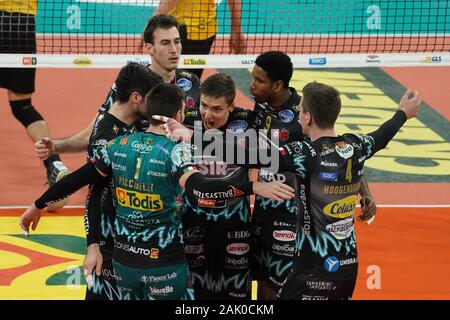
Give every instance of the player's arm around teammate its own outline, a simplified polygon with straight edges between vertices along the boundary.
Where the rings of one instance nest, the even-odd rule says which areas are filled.
[[[121,181],[136,179],[140,170],[140,165],[136,165],[136,172],[129,172],[125,178],[121,177],[123,168],[134,168],[134,165],[119,165],[115,157],[125,154],[129,156],[119,159],[134,159],[134,155],[146,165],[151,162],[147,158],[158,154],[160,143],[164,144],[161,150],[168,150],[166,146],[172,146],[171,157],[171,171],[175,176],[180,186],[185,188],[188,193],[195,197],[201,196],[206,199],[227,199],[250,194],[254,192],[259,192],[266,195],[273,194],[275,198],[291,198],[293,194],[291,189],[278,183],[265,184],[245,182],[243,183],[232,183],[218,181],[206,184],[206,179],[198,172],[190,161],[192,157],[190,147],[181,143],[177,145],[161,135],[165,132],[159,128],[159,122],[157,126],[151,125],[148,132],[150,143],[137,143],[143,139],[148,140],[145,133],[136,134],[116,140],[107,147],[100,147],[94,158],[95,167],[87,165],[79,171],[84,171],[84,175],[77,172],[74,176],[78,175],[77,186],[88,180],[87,176],[97,176],[96,179],[106,174],[112,174],[116,187],[130,188],[128,183],[124,186],[120,186]],[[154,88],[148,97],[152,107],[148,107],[148,110],[162,106],[158,112],[165,112],[167,116],[176,117],[179,121],[182,117],[181,103],[182,93],[178,87],[168,84],[161,84]],[[131,257],[135,264],[130,264],[125,261],[115,260],[114,269],[126,273],[119,277],[121,283],[119,287],[125,287],[137,285],[126,274],[131,273],[144,273],[148,276],[146,269],[141,266],[142,260],[137,256]],[[34,207],[30,208],[21,221],[21,228],[28,233],[29,221],[33,221],[33,229],[39,220],[32,220],[34,214],[39,214],[38,209],[47,203],[48,199],[39,199]],[[161,100],[166,96],[177,98],[173,107],[168,100],[158,104],[157,101]],[[143,175],[146,185],[150,186],[154,183],[152,175]],[[119,208],[122,214],[131,204],[119,202]],[[138,290],[131,297],[145,297],[147,296]],[[183,284],[178,282],[172,285],[177,287],[179,293],[182,288]],[[175,264],[174,267],[183,269],[181,265]],[[161,142],[153,145],[155,139]],[[157,165],[161,164],[162,160],[157,160]],[[162,289],[154,293],[164,293]],[[152,149],[156,154],[149,155]],[[171,229],[178,226],[170,224]],[[165,208],[170,207],[167,201]],[[180,244],[174,243],[178,249]],[[129,138],[134,143],[128,143]],[[126,192],[122,189],[117,189],[121,192]],[[168,192],[173,198],[173,192]],[[168,221],[161,216],[162,221]],[[151,263],[146,259],[145,264]],[[167,251],[162,251],[158,254],[162,254]],[[134,152],[129,154],[126,150]],[[112,163],[116,163],[114,169]],[[162,193],[160,199],[164,199]],[[153,224],[148,228],[154,228]],[[53,194],[54,198],[59,195]],[[157,214],[164,214],[165,211]],[[175,115],[171,111],[176,111]],[[160,205],[163,210],[164,206]]]
[[[50,188],[23,213],[20,222],[20,227],[28,237],[30,227],[35,230],[41,217],[40,210],[57,200],[73,193],[82,187],[95,182],[108,174],[95,167],[91,162],[86,164],[63,179]],[[260,194],[266,197],[276,200],[290,199],[294,196],[293,189],[283,183],[275,182],[268,183],[252,182],[246,182],[241,185],[234,186],[224,183],[219,182],[215,185],[205,185],[206,180],[193,166],[191,170],[180,177],[180,186],[185,188],[195,196],[199,196],[192,190],[195,188],[203,197],[216,196],[214,193],[229,190],[235,188],[242,191],[239,196],[253,194]],[[228,196],[235,197],[239,195],[234,192],[230,192]],[[162,134],[165,134],[164,129],[158,127]],[[183,116],[178,115],[179,119],[174,118],[179,121]]]

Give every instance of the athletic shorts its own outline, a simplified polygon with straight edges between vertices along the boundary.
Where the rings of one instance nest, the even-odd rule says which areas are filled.
[[[251,239],[250,226],[241,222],[231,223],[223,223],[206,221],[193,214],[185,214],[183,217],[183,235],[185,246],[186,258],[192,275],[195,295],[197,300],[213,300],[217,299],[232,300],[251,300],[251,279],[249,262],[250,256],[250,245]]]
[[[136,268],[123,265],[113,261],[114,270],[117,277],[117,283],[118,287],[121,292],[123,300],[193,300],[194,296],[191,278],[186,263],[172,265],[168,265],[163,267],[141,268]]]
[[[5,53],[32,54],[36,53],[35,16],[23,14],[0,11],[0,53]],[[35,90],[35,76],[36,72],[35,68],[0,68],[0,87],[10,90],[15,93],[33,93]]]
[[[278,293],[278,299],[281,300],[350,300],[352,297],[356,282],[356,277],[352,279],[339,281],[322,278],[319,276],[321,275],[301,273],[293,271],[289,274],[283,287]]]
[[[94,284],[91,288],[87,288],[85,300],[122,300],[121,293],[117,286],[115,273],[113,269],[112,262],[112,254],[109,252],[105,252],[105,250],[101,250],[103,258],[103,263],[100,277],[97,276],[94,269],[92,273],[93,277]]]
[[[277,217],[267,213],[262,213],[253,216],[251,224],[252,236],[252,247],[251,264],[253,280],[265,281],[270,288],[276,292],[281,288],[292,266],[295,246],[296,223],[295,218]]]

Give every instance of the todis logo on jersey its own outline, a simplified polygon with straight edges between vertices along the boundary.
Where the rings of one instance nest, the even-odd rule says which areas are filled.
[[[155,194],[141,193],[124,189],[117,187],[116,192],[117,200],[121,206],[139,210],[146,211],[159,211],[164,209],[163,203],[159,194]]]
[[[330,217],[335,218],[341,219],[350,217],[354,214],[354,210],[356,206],[357,198],[356,194],[351,196],[347,197],[333,202],[327,205],[323,208],[323,213]]]

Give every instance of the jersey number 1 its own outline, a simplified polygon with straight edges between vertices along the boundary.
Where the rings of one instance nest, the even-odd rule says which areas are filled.
[[[137,161],[135,173],[134,179],[138,179],[140,174],[140,170],[142,162],[142,158],[138,156]]]

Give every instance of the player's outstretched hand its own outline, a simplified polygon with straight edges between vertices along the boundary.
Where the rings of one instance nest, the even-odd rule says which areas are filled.
[[[420,95],[418,91],[416,90],[412,90],[408,89],[404,94],[401,99],[399,105],[399,109],[406,113],[407,119],[410,119],[416,116],[420,108],[420,105],[422,100]]]
[[[365,221],[367,225],[370,225],[373,221],[375,217],[377,210],[376,204],[373,198],[371,197],[367,197],[363,197],[360,201],[362,214],[358,216],[358,221],[362,222]]]
[[[29,232],[30,224],[33,231],[35,230],[38,224],[41,217],[41,210],[36,208],[34,204],[34,202],[22,215],[20,219],[20,223],[19,224],[25,236],[27,237],[29,236]]]
[[[37,157],[41,160],[46,160],[49,156],[55,152],[55,146],[53,141],[49,138],[43,138],[35,143],[35,147],[34,147]]]
[[[179,141],[190,142],[192,135],[192,131],[187,128],[174,119],[163,116],[157,115],[153,115],[152,118],[161,121],[165,123],[160,126],[165,130],[167,137],[174,141]]]
[[[103,258],[100,249],[99,244],[93,243],[88,246],[86,255],[83,262],[84,274],[88,287],[90,288],[94,285],[92,274],[94,268],[95,268],[97,276],[101,276],[101,271],[103,262]]]
[[[253,189],[254,193],[270,199],[282,202],[282,201],[291,199],[296,195],[294,194],[295,190],[293,188],[283,183],[276,181],[270,182],[253,182]]]

